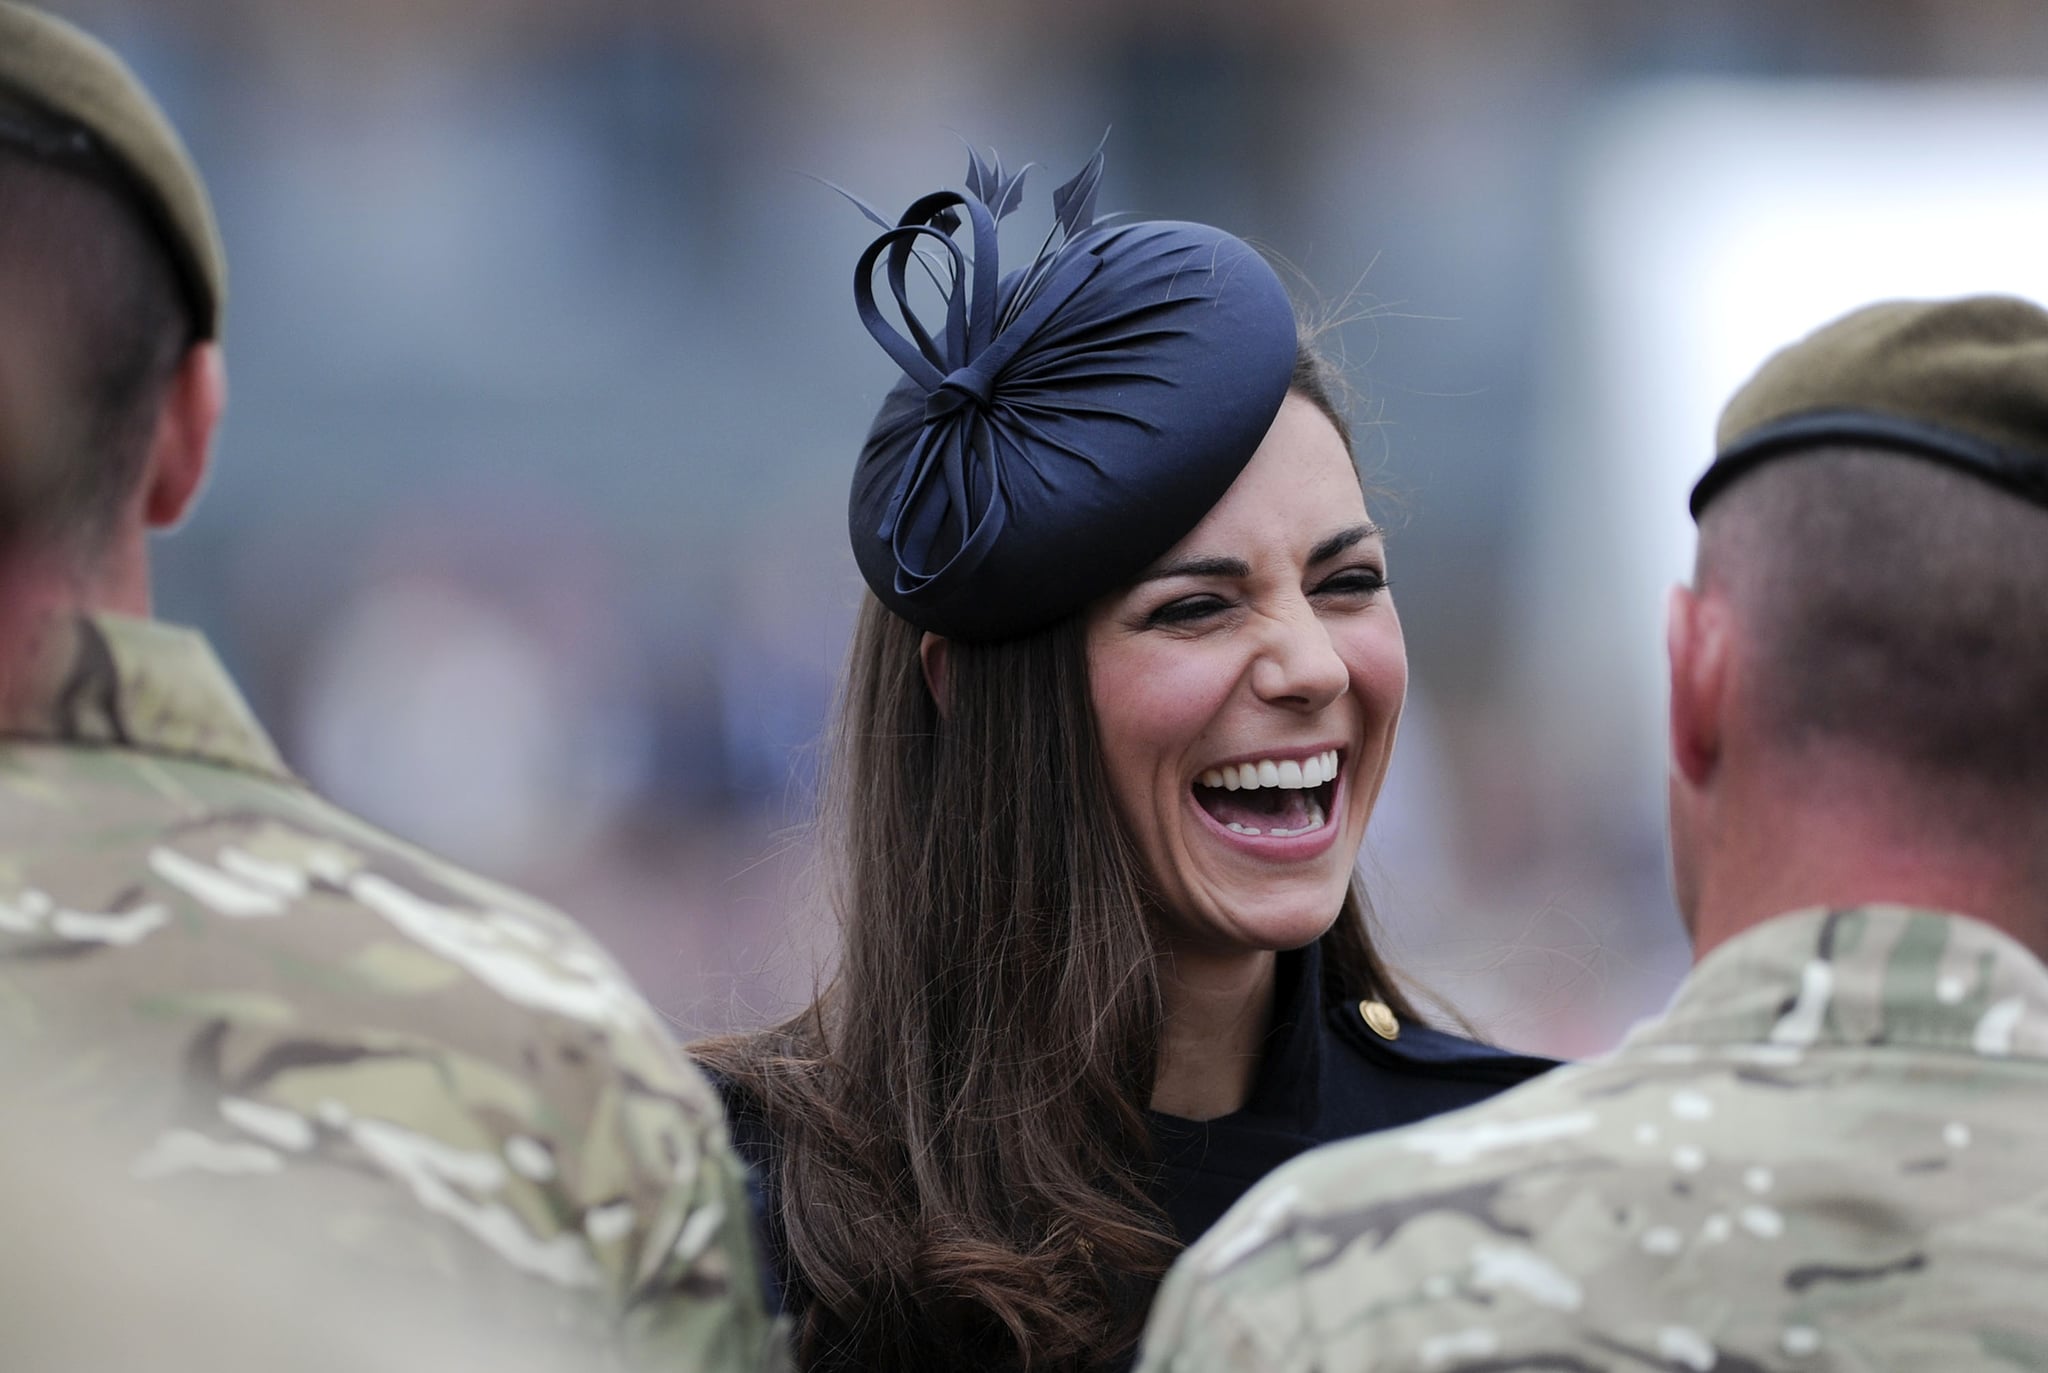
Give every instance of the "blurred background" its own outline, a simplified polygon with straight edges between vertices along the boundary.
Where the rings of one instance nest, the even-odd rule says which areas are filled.
[[[2029,0],[1819,0],[1657,5],[1629,0],[981,0],[578,0],[51,0],[131,58],[187,136],[218,200],[234,275],[227,336],[234,400],[216,477],[197,517],[160,547],[160,613],[208,631],[293,761],[340,802],[574,911],[616,949],[684,1035],[755,1022],[801,1003],[824,972],[834,936],[815,896],[806,832],[820,733],[859,589],[842,517],[851,460],[893,370],[854,318],[850,268],[873,230],[811,174],[843,184],[890,213],[965,171],[960,138],[1039,164],[1012,249],[1045,232],[1048,195],[1111,129],[1102,207],[1221,223],[1282,256],[1340,329],[1413,667],[1395,773],[1370,832],[1366,868],[1396,960],[1490,1035],[1563,1055],[1595,1051],[1663,1002],[1686,962],[1664,875],[1660,608],[1693,551],[1682,503],[1726,394],[1773,348],[1863,300],[1995,289],[2048,298],[2048,8]]]

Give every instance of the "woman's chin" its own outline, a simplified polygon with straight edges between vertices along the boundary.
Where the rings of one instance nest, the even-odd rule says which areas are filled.
[[[1346,889],[1341,884],[1332,891],[1325,887],[1291,892],[1267,890],[1238,894],[1216,893],[1206,900],[1188,903],[1193,908],[1168,917],[1166,933],[1171,942],[1191,952],[1200,950],[1212,956],[1289,951],[1307,946],[1322,937],[1336,923]]]

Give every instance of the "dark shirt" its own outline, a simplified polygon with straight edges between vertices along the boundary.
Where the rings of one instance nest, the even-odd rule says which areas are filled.
[[[1392,1041],[1370,1029],[1358,1003],[1324,996],[1319,945],[1279,957],[1274,1015],[1261,1066],[1244,1108],[1203,1123],[1148,1111],[1157,1153],[1154,1193],[1184,1244],[1192,1244],[1258,1180],[1298,1154],[1332,1141],[1395,1127],[1473,1104],[1556,1066],[1550,1059],[1515,1054],[1415,1023],[1403,1023]],[[730,1117],[734,1147],[752,1170],[773,1302],[791,1285],[777,1193],[776,1139],[753,1096],[713,1073]]]

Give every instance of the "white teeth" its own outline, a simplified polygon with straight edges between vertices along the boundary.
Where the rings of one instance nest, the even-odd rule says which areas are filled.
[[[1268,832],[1273,837],[1294,837],[1316,831],[1323,827],[1326,822],[1326,816],[1321,806],[1314,798],[1310,798],[1308,804],[1308,819],[1306,824],[1299,829],[1274,829]]]
[[[1231,831],[1250,836],[1260,836],[1264,833],[1259,829],[1246,826],[1232,821],[1227,827]],[[1273,833],[1277,835],[1286,833],[1276,829]]]
[[[1319,787],[1334,780],[1339,772],[1339,756],[1337,750],[1327,750],[1303,760],[1263,760],[1253,763],[1235,764],[1205,771],[1197,780],[1204,787],[1232,790],[1245,790],[1262,788],[1299,789]]]

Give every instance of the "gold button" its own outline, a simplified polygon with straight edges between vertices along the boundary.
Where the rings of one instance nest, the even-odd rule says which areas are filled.
[[[1376,1000],[1364,1000],[1359,1003],[1359,1011],[1366,1025],[1381,1038],[1390,1041],[1396,1040],[1400,1032],[1400,1024],[1394,1012],[1384,1002]]]

